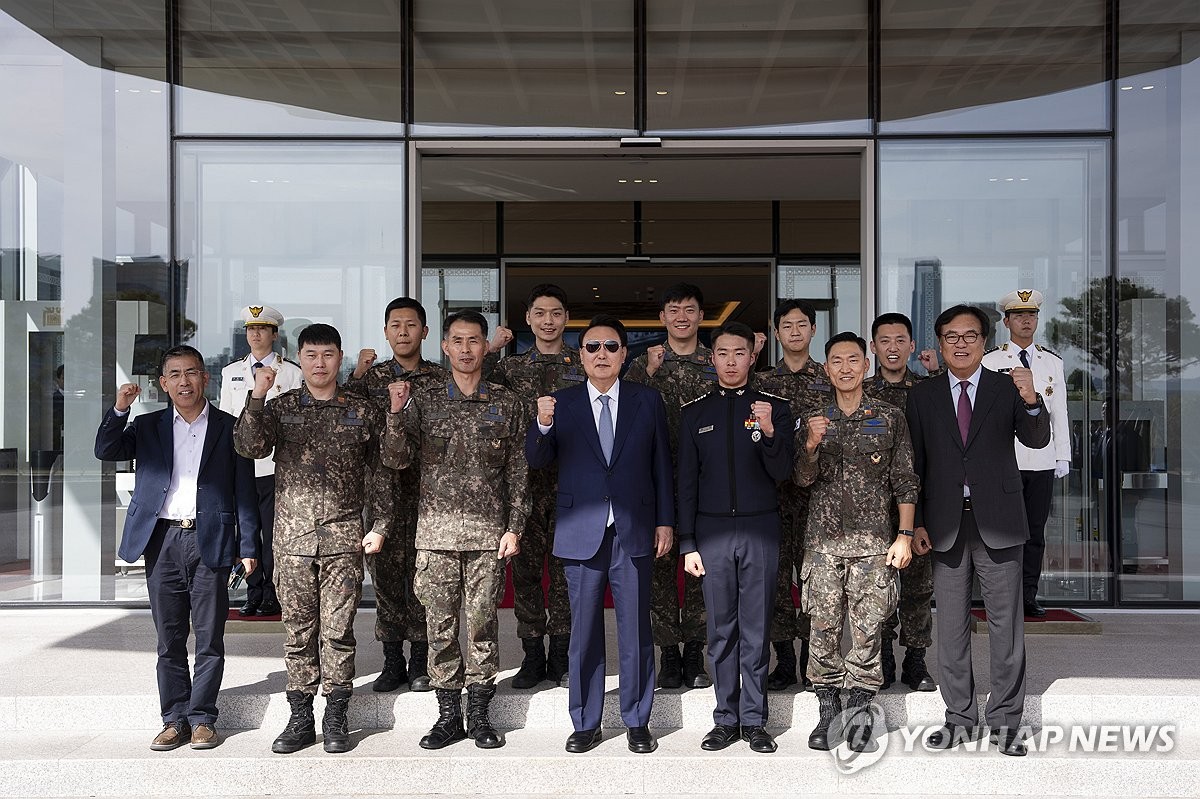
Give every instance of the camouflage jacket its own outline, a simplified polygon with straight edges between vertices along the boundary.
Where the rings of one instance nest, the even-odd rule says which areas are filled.
[[[913,468],[913,452],[904,413],[888,403],[864,396],[857,411],[847,417],[834,403],[826,408],[809,408],[797,424],[795,435],[796,457],[794,480],[799,485],[812,487],[803,548],[841,557],[859,557],[886,553],[896,535],[891,522],[893,504],[916,503],[920,484]],[[831,420],[825,436],[813,456],[806,451],[807,418],[823,413]]]
[[[522,353],[505,357],[497,363],[488,380],[512,389],[529,404],[531,414],[536,408],[537,398],[583,382],[587,379],[582,367],[579,350],[565,346],[560,353],[552,355],[541,354],[535,346]]]
[[[656,389],[663,395],[669,427],[670,444],[673,464],[677,459],[681,410],[683,405],[709,393],[717,385],[717,373],[712,361],[712,349],[698,343],[696,351],[690,355],[679,355],[671,351],[669,338],[664,344],[665,354],[663,363],[652,377],[647,374],[647,355],[643,353],[630,365],[624,378]]]
[[[528,410],[519,396],[509,389],[482,380],[475,394],[463,395],[452,378],[442,383],[414,387],[410,402],[398,413],[388,413],[383,460],[388,467],[403,469],[416,462],[420,467],[417,549],[471,551],[496,549],[504,532],[523,532],[530,509],[527,465],[523,448]]]
[[[801,413],[815,406],[825,406],[833,401],[832,387],[822,364],[817,362],[810,357],[802,368],[794,372],[789,369],[785,361],[781,360],[772,370],[753,374],[753,385],[761,390],[787,399],[790,404],[789,408],[794,419],[798,421],[805,418]]]
[[[369,501],[374,522],[370,531],[387,537],[394,504],[387,476],[379,467],[385,414],[366,398],[340,388],[332,400],[316,400],[305,385],[277,397],[267,404],[250,397],[233,430],[236,451],[253,459],[273,452],[276,466],[276,490],[274,550],[290,555],[321,556],[360,551],[363,534],[363,510]]]
[[[898,382],[893,383],[887,380],[879,369],[875,374],[864,381],[863,386],[864,393],[869,396],[889,403],[904,411],[906,407],[909,390],[918,382],[927,378],[917,375],[906,367],[904,377]]]

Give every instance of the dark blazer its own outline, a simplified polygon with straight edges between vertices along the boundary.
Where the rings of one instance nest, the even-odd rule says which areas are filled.
[[[556,462],[559,466],[556,522],[553,555],[562,558],[585,561],[597,553],[604,536],[610,501],[613,507],[615,530],[623,548],[630,557],[653,556],[656,526],[675,526],[673,479],[666,412],[662,397],[657,390],[625,380],[620,381],[618,407],[611,466],[604,461],[586,383],[556,391],[554,425],[545,436],[540,434],[536,417],[531,423],[526,439],[526,457],[531,468],[544,468]]]
[[[922,483],[916,511],[916,526],[927,528],[934,551],[947,552],[956,540],[963,511],[963,481],[970,487],[973,512],[982,540],[988,547],[996,549],[1024,544],[1029,535],[1022,495],[1022,481],[1013,446],[1014,437],[1026,446],[1037,450],[1050,442],[1050,415],[1044,406],[1038,415],[1029,414],[1011,378],[983,367],[976,394],[967,441],[964,446],[957,424],[956,408],[952,398],[950,372],[917,383],[909,392],[906,411],[914,453],[914,468]]]
[[[210,404],[207,428],[198,475],[196,532],[201,560],[209,567],[215,569],[232,566],[238,558],[260,558],[260,522],[253,462],[235,453],[232,435],[235,418]],[[173,411],[171,407],[139,416],[127,424],[129,416],[120,416],[110,407],[98,428],[95,445],[95,457],[110,461],[137,460],[135,490],[128,508],[119,554],[127,562],[135,562],[145,551],[156,526],[158,513],[169,489],[173,467],[174,443],[172,427]]]

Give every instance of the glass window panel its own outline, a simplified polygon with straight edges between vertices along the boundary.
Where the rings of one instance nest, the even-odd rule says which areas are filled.
[[[630,134],[634,123],[633,0],[536,0],[518,3],[496,3],[485,0],[417,0],[414,4],[414,132],[422,134],[476,134],[487,128],[491,134],[554,135]]]
[[[1131,0],[1120,3],[1120,44],[1117,92],[1117,273],[1116,374],[1108,397],[1116,396],[1117,413],[1096,423],[1097,469],[1113,468],[1113,479],[1105,481],[1119,495],[1119,597],[1122,602],[1200,601],[1200,449],[1196,447],[1195,420],[1200,412],[1200,330],[1194,316],[1200,301],[1200,275],[1194,255],[1200,250],[1200,157],[1195,148],[1200,136],[1200,8],[1195,3]]]
[[[642,251],[647,254],[745,254],[770,253],[772,248],[772,210],[770,201],[747,202],[643,202],[642,207]]]
[[[443,333],[443,322],[450,314],[464,310],[480,311],[488,321],[490,334],[500,322],[500,268],[493,262],[472,264],[457,262],[440,264],[424,263],[421,275],[421,302],[427,311],[429,334],[422,346],[422,356],[439,364],[445,361],[440,345]]]
[[[1105,0],[1030,0],[988,3],[918,2],[914,0],[884,0],[881,7],[881,132],[1102,130],[1109,127],[1107,85],[1105,81],[1105,23],[1107,10]]]
[[[1064,358],[1072,451],[1071,473],[1057,483],[1046,536],[1047,541],[1040,596],[1057,601],[1107,601],[1112,559],[1109,536],[1103,528],[1104,502],[1089,456],[1089,430],[1099,416],[1106,376],[1102,343],[1112,334],[1106,322],[1103,289],[1107,273],[1107,145],[1102,141],[1013,141],[882,143],[880,147],[878,312],[906,312],[913,320],[917,349],[936,348],[932,324],[940,310],[960,302],[979,305],[999,321],[998,299],[1018,287],[1039,289],[1045,296],[1035,341],[1052,348]],[[999,324],[992,344],[1007,341],[1007,330]]]
[[[402,134],[402,61],[400,0],[306,0],[302,2],[223,0],[179,0],[181,76],[177,107],[179,132],[189,134]]]
[[[839,332],[860,329],[863,313],[861,275],[861,265],[856,263],[793,262],[780,264],[777,269],[776,282],[777,303],[791,299],[801,299],[812,303],[817,312],[814,334],[810,343],[810,356],[823,363],[824,344],[828,339]],[[776,363],[783,357],[782,347],[772,335]]]
[[[784,201],[780,203],[779,246],[781,252],[791,254],[833,254],[858,253],[861,246],[861,203],[856,200]]]
[[[496,255],[496,202],[422,202],[421,209],[422,235],[421,240],[422,252],[427,255]]]
[[[635,233],[633,204],[626,202],[514,202],[504,204],[504,252],[526,255],[541,254],[563,254],[572,255],[633,253]]]
[[[783,3],[771,0],[731,3],[726,0],[658,0],[647,4],[647,128],[654,133],[706,132],[711,134],[766,135],[774,133],[852,133],[869,131],[868,58],[868,14],[865,0],[836,3],[813,0]]]
[[[146,391],[130,411],[137,414],[163,407],[152,388],[158,349],[168,334],[168,130],[164,4],[156,0],[130,0],[121,4],[5,2],[0,13],[0,108],[0,308],[4,391],[0,397],[0,601],[52,601],[145,600],[144,565],[118,562],[116,554],[133,479],[131,464],[100,463],[93,454],[97,421],[121,383],[138,382]]]

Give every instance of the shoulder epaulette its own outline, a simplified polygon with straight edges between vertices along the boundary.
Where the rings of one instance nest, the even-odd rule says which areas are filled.
[[[998,346],[992,348],[985,351],[984,355],[991,354],[992,352],[1001,351],[1002,347]]]
[[[714,392],[710,391],[700,396],[688,401],[684,403],[680,406],[681,409],[687,407],[711,396]]]
[[[790,401],[785,398],[775,394],[769,392],[763,391],[759,388],[758,392],[764,396],[786,403]]]
[[[246,359],[244,355],[243,357],[237,358],[227,363],[223,368],[237,364],[242,362]]]
[[[1044,346],[1039,344],[1035,344],[1035,346],[1038,351],[1047,353],[1053,356],[1062,360],[1062,356],[1059,355],[1054,351]]]

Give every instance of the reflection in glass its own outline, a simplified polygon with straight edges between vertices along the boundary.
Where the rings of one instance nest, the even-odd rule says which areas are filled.
[[[1064,359],[1073,461],[1067,478],[1057,481],[1047,531],[1040,596],[1053,601],[1105,601],[1112,567],[1111,540],[1104,528],[1105,510],[1088,453],[1093,421],[1099,418],[1106,377],[1104,353],[1091,345],[1113,334],[1105,314],[1102,284],[1107,272],[1106,188],[1108,148],[1103,141],[1080,140],[1059,142],[1033,141],[886,143],[880,145],[878,312],[899,311],[912,317],[917,349],[938,349],[931,323],[942,309],[961,302],[979,305],[999,322],[998,298],[1019,287],[1036,288],[1045,294],[1036,341],[1047,343]],[[989,346],[1007,341],[1007,331],[1001,324]]]
[[[440,345],[443,333],[443,323],[447,316],[462,310],[473,310],[481,312],[488,322],[490,335],[500,323],[500,269],[493,263],[440,263],[426,262],[421,270],[421,302],[427,310],[429,334],[422,346],[422,357],[437,363],[445,361]]]
[[[843,330],[861,330],[862,304],[861,267],[859,263],[800,262],[792,260],[778,266],[776,281],[776,293],[779,301],[790,299],[801,299],[810,302],[816,310],[815,328],[810,344],[810,351],[814,359],[823,362],[825,341]],[[779,343],[772,337],[776,361],[784,355]]]

